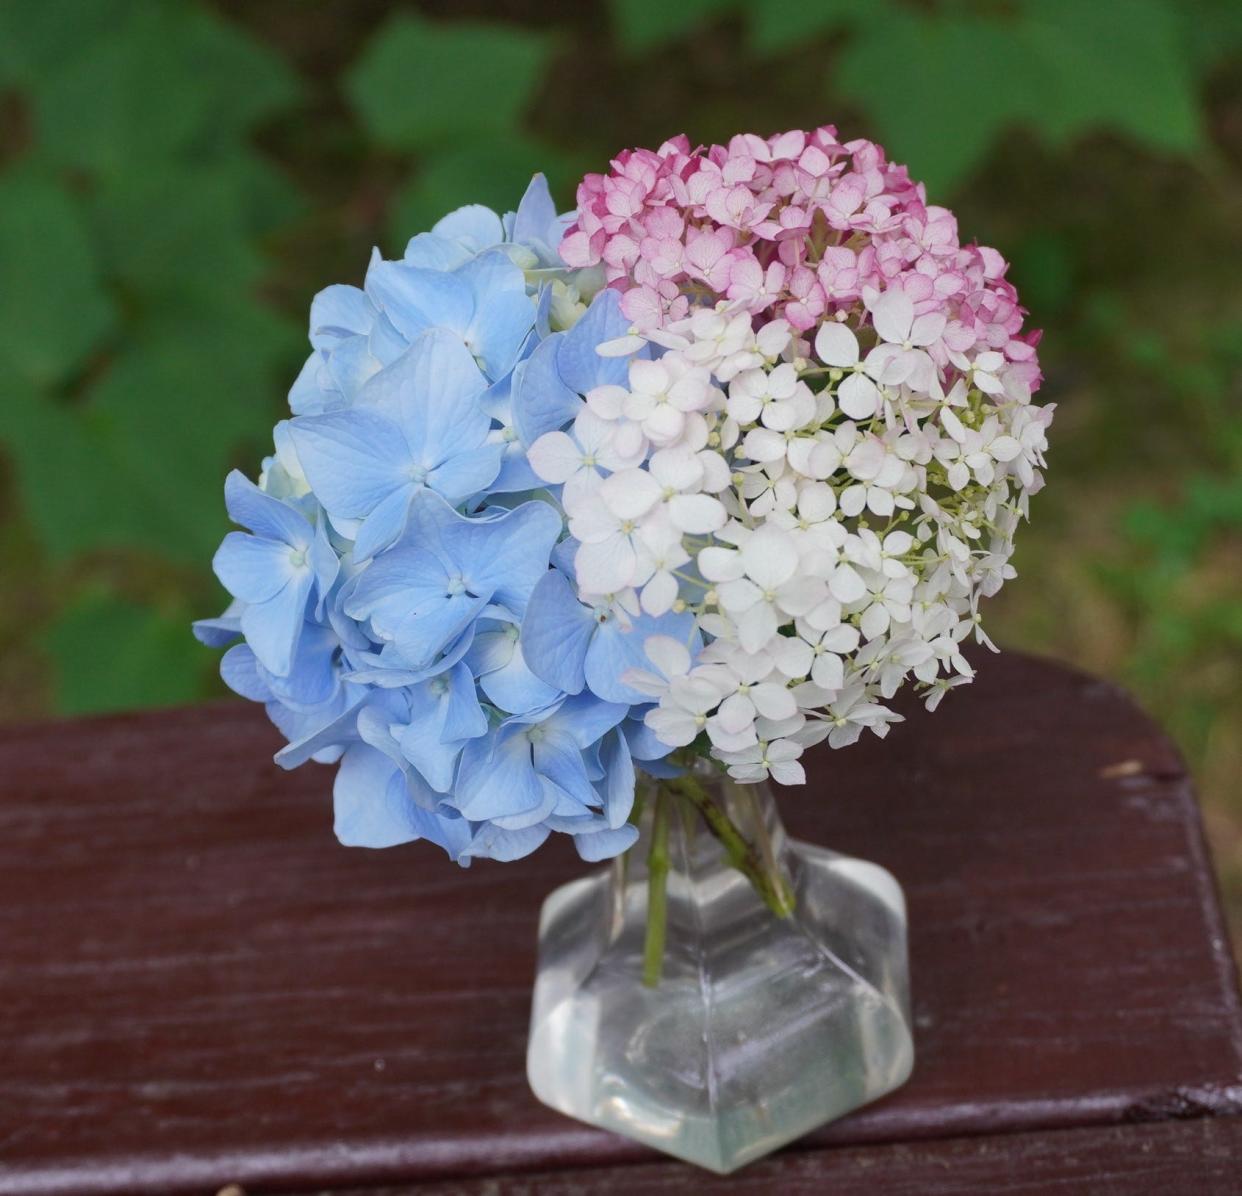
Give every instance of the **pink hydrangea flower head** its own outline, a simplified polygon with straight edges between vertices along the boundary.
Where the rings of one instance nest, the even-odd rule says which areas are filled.
[[[1024,310],[1006,277],[1007,263],[994,248],[960,243],[956,218],[948,208],[928,203],[924,186],[912,180],[905,166],[889,162],[881,145],[862,139],[841,142],[833,125],[808,131],[793,130],[765,138],[750,133],[734,135],[726,145],[694,146],[681,134],[654,150],[628,149],[611,161],[609,173],[587,175],[577,190],[578,212],[559,249],[569,266],[602,266],[607,284],[623,294],[622,309],[639,331],[649,331],[683,318],[692,307],[728,299],[765,320],[782,318],[804,336],[832,318],[868,325],[878,296],[894,290],[910,298],[914,318],[942,331],[933,343],[920,347],[948,379],[954,360],[997,351],[1012,363],[1024,363],[1022,376],[1038,387],[1037,334],[1023,331]]]

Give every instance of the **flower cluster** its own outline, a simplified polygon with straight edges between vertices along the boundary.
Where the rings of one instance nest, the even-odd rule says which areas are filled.
[[[918,315],[945,314],[945,326],[937,340],[944,351],[1001,350],[1010,361],[1033,362],[1035,337],[1019,338],[1023,315],[1014,288],[1004,280],[1004,260],[991,248],[959,244],[955,217],[947,209],[927,204],[924,189],[911,181],[905,167],[888,162],[880,146],[862,139],[840,144],[831,125],[807,133],[795,130],[765,139],[751,134],[736,135],[727,145],[692,150],[685,136],[670,139],[656,151],[626,150],[613,161],[610,175],[588,175],[579,187],[577,218],[562,242],[561,255],[572,266],[602,265],[609,285],[623,292],[623,312],[640,330],[683,318],[692,307],[727,297],[755,316],[782,317],[799,333],[858,307],[866,292],[900,289],[910,297]]]
[[[1021,336],[1022,313],[994,250],[959,246],[951,214],[924,205],[922,192],[871,143],[838,144],[830,128],[690,152],[683,139],[618,157],[613,175],[589,177],[579,192],[580,211],[561,248],[567,262],[602,262],[634,328],[601,351],[633,357],[625,382],[591,390],[572,426],[537,440],[528,456],[539,476],[563,486],[580,598],[646,612],[691,614],[706,646],[696,654],[669,637],[647,641],[649,665],[626,678],[658,702],[645,721],[665,743],[709,750],[740,780],[802,781],[801,751],[826,738],[834,748],[854,742],[865,728],[883,736],[897,716],[885,703],[912,676],[931,707],[973,675],[960,647],[970,634],[984,640],[977,605],[1010,577],[1014,528],[1040,485],[1051,408],[1030,401],[1040,379],[1033,335]]]
[[[526,461],[525,443],[571,416],[581,392],[615,381],[625,365],[598,357],[593,347],[626,328],[613,296],[605,296],[584,319],[591,279],[563,270],[553,251],[564,229],[538,177],[516,213],[503,219],[480,206],[462,209],[411,241],[401,261],[372,260],[363,289],[335,285],[317,296],[311,310],[311,355],[289,395],[294,418],[281,423],[257,487],[235,472],[225,486],[229,515],[247,530],[228,534],[215,558],[216,573],[235,600],[222,617],[197,624],[200,639],[220,646],[242,637],[222,658],[222,676],[242,696],[261,702],[290,742],[276,757],[283,766],[340,760],[334,791],[336,831],[343,842],[376,847],[422,838],[435,842],[464,864],[477,855],[510,860],[531,851],[554,830],[571,834],[584,858],[599,859],[626,849],[638,832],[629,822],[638,759],[654,769],[668,750],[641,722],[647,698],[619,680],[642,656],[643,629],[625,638],[575,599],[549,590],[564,522]],[[686,633],[689,616],[651,623],[646,632]]]
[[[1041,381],[1035,347],[999,253],[958,242],[955,221],[870,142],[839,143],[831,127],[691,151],[684,138],[618,156],[612,173],[583,181],[577,212],[558,217],[539,175],[514,214],[466,206],[411,240],[400,261],[373,256],[363,287],[329,286],[311,304],[310,352],[257,485],[234,473],[224,488],[230,517],[245,529],[224,538],[214,568],[234,600],[222,616],[195,625],[205,643],[226,646],[222,676],[240,694],[262,703],[288,741],[279,763],[336,762],[335,827],[343,842],[375,847],[428,838],[458,860],[520,857],[560,831],[590,860],[615,855],[633,844],[636,771],[669,778],[677,748],[713,756],[739,780],[802,781],[801,751],[821,739],[839,747],[897,720],[887,701],[911,677],[931,706],[971,676],[962,641],[982,636],[977,605],[1010,577],[1014,530],[1039,486],[1052,408],[1031,401]]]

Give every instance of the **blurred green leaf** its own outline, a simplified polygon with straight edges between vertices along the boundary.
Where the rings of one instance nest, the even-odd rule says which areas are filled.
[[[829,30],[887,18],[886,0],[872,0],[865,8],[852,0],[751,0],[746,6],[751,46],[760,54],[770,54],[800,45]]]
[[[108,271],[143,294],[219,291],[244,297],[257,282],[265,265],[251,237],[244,191],[249,181],[244,158],[234,156],[210,167],[193,170],[173,167],[127,174],[108,181],[94,196],[95,219]]]
[[[390,219],[394,250],[402,248],[412,234],[430,227],[447,212],[468,203],[481,203],[499,212],[514,211],[534,172],[544,171],[554,194],[567,192],[573,171],[563,154],[515,133],[505,138],[483,138],[431,157],[397,198]]]
[[[1032,58],[1042,85],[1026,97],[1028,119],[1052,141],[1064,141],[1087,130],[1103,126],[1127,131],[1139,142],[1165,149],[1188,152],[1200,147],[1201,135],[1194,81],[1181,34],[1181,21],[1175,7],[1163,0],[1026,0],[1024,18],[1019,24],[1021,49]]]
[[[909,164],[914,176],[925,181],[933,198],[975,169],[994,136],[1024,112],[1023,96],[1033,88],[1028,63],[1015,50],[1012,31],[999,22],[964,17],[928,15],[896,8],[887,21],[859,25],[840,56],[835,83],[866,106],[892,159]]]
[[[675,40],[706,22],[713,16],[738,9],[744,0],[642,0],[610,0],[612,19],[622,46],[629,52],[651,49]],[[752,1],[752,7],[757,10],[764,6]]]
[[[4,0],[0,5],[0,83],[26,87],[37,86],[49,72],[83,49],[109,36],[110,31],[134,9],[136,0],[75,0],[72,8],[45,0]]]
[[[148,609],[94,588],[77,597],[46,630],[42,638],[55,667],[58,710],[74,715],[186,702],[198,696],[207,662],[201,647],[193,640],[189,630],[189,613],[175,606],[169,611]]]
[[[116,314],[100,280],[96,257],[79,205],[59,186],[25,171],[0,177],[0,273],[5,281],[0,288],[0,356],[31,381],[44,386],[63,382],[113,328]]]
[[[1023,122],[1055,144],[1101,126],[1126,131],[1139,141],[1165,150],[1192,151],[1201,145],[1201,134],[1192,76],[1174,10],[1163,0],[1026,0],[1009,19],[954,9],[939,14],[895,8],[887,20],[860,24],[842,54],[836,82],[868,107],[893,158],[910,163],[915,176],[925,179],[933,196],[959,182],[976,167],[1001,130]]]
[[[1242,5],[1235,0],[1182,0],[1179,7],[1180,29],[1186,40],[1192,61],[1200,70],[1209,70],[1226,59],[1242,51]]]
[[[1039,313],[1041,320],[1064,309],[1070,301],[1074,286],[1074,256],[1065,236],[1046,230],[1039,230],[1020,242],[1013,253],[1013,269],[1010,276],[1022,296],[1024,305]]]
[[[292,72],[279,58],[196,4],[141,4],[126,6],[122,16],[108,22],[106,32],[60,60],[31,82],[39,152],[54,162],[107,175],[131,173],[142,163],[159,161],[174,155],[211,156],[221,145],[228,146],[252,123],[291,101],[298,93]]]
[[[507,132],[517,124],[543,73],[553,46],[553,37],[512,26],[430,21],[402,12],[381,27],[347,77],[346,88],[367,130],[382,144],[404,149],[425,149],[437,146],[460,150],[462,139]]]

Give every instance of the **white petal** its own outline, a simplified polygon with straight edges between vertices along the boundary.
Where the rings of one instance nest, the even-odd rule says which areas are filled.
[[[751,581],[745,578],[725,582],[717,587],[717,593],[721,607],[732,615],[746,612],[757,604],[767,606],[767,603],[762,602],[762,591]]]
[[[792,692],[783,686],[773,683],[763,683],[753,687],[750,691],[751,699],[759,713],[766,718],[779,720],[793,717],[797,712],[797,704]]]
[[[629,334],[600,343],[596,348],[597,354],[603,357],[618,357],[627,356],[643,348],[647,342],[639,335]]]
[[[782,785],[801,785],[806,783],[805,771],[802,765],[796,761],[772,763],[770,773],[773,780]]]
[[[614,474],[605,480],[600,489],[600,495],[610,511],[620,519],[627,520],[637,519],[646,513],[660,500],[662,493],[660,485],[650,473],[640,469],[631,469]]]
[[[947,322],[945,315],[938,312],[932,312],[918,316],[913,322],[908,340],[914,345],[919,346],[931,345],[940,338]]]
[[[583,451],[566,433],[555,431],[539,437],[529,449],[527,455],[531,467],[542,480],[555,484],[566,482],[583,464]]]
[[[719,726],[730,735],[740,735],[753,726],[756,711],[753,703],[748,696],[738,693],[734,693],[722,702],[715,716]]]
[[[995,460],[1003,462],[1011,461],[1021,453],[1022,447],[1018,440],[1011,436],[1003,435],[994,439],[988,449]]]
[[[766,589],[775,589],[794,575],[798,565],[798,553],[791,536],[777,528],[768,525],[760,528],[746,542],[741,549],[746,575]]]
[[[884,292],[871,308],[874,327],[882,339],[891,343],[902,344],[908,339],[914,317],[913,302],[903,290],[891,289]]]
[[[717,582],[734,580],[743,576],[744,568],[740,553],[736,550],[715,546],[702,549],[698,556],[698,566],[700,571],[707,580]]]
[[[838,367],[849,367],[859,362],[859,347],[857,339],[852,330],[842,323],[828,322],[821,326],[815,337],[815,351],[820,360],[828,365]]]
[[[617,420],[621,416],[628,394],[625,388],[618,385],[603,385],[590,390],[585,397],[589,408],[600,418],[609,421]]]
[[[575,567],[578,583],[581,590],[588,593],[603,594],[615,593],[633,583],[637,563],[635,551],[627,539],[621,536],[598,542],[580,544],[575,556]]]
[[[686,424],[686,419],[682,412],[668,404],[660,404],[642,422],[643,431],[654,444],[665,446],[673,444],[681,437]]]
[[[759,601],[736,619],[738,631],[738,641],[746,651],[754,653],[764,649],[772,637],[776,634],[778,625],[776,615],[770,603]]]
[[[647,468],[661,485],[681,491],[697,488],[703,477],[704,469],[698,455],[683,447],[662,449],[653,454]]]
[[[863,635],[867,640],[871,640],[882,634],[888,629],[890,620],[888,610],[882,603],[876,602],[869,606],[863,613],[860,626]]]
[[[842,563],[835,570],[829,584],[830,594],[840,602],[847,605],[856,601],[867,592],[866,586],[861,577],[850,565]]]
[[[691,660],[688,650],[684,644],[670,636],[654,635],[647,637],[644,643],[644,650],[647,657],[665,677],[671,678],[686,675],[689,671]]]
[[[670,572],[662,570],[656,573],[643,588],[641,596],[641,606],[646,613],[655,617],[665,614],[670,610],[678,595],[677,581]]]
[[[852,419],[860,420],[870,419],[875,415],[881,399],[881,394],[872,380],[864,374],[856,373],[843,380],[837,391],[837,401],[842,412]]]
[[[783,436],[764,428],[756,428],[747,433],[742,446],[742,451],[750,460],[764,463],[779,460],[785,456],[787,442]]]
[[[725,508],[717,499],[705,494],[675,496],[668,503],[669,516],[674,525],[683,532],[696,535],[708,534],[723,527],[728,518]]]
[[[810,675],[815,684],[826,690],[833,691],[841,689],[844,684],[844,670],[842,661],[838,656],[831,654],[821,654],[815,660],[812,666]]]
[[[661,706],[647,712],[644,721],[661,742],[676,747],[684,746],[690,743],[696,738],[699,729],[693,717],[681,710],[665,708]]]

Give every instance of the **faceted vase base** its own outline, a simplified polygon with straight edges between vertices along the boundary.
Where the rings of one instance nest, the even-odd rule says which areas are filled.
[[[661,982],[654,988],[641,983],[647,886],[602,874],[562,886],[544,902],[527,1066],[529,1083],[540,1101],[574,1118],[613,1131],[719,1173],[727,1173],[902,1085],[912,1070],[904,898],[895,879],[881,867],[801,843],[782,844],[782,861],[797,898],[793,916],[779,918],[758,901],[747,879],[727,867],[669,884],[669,935]]]

